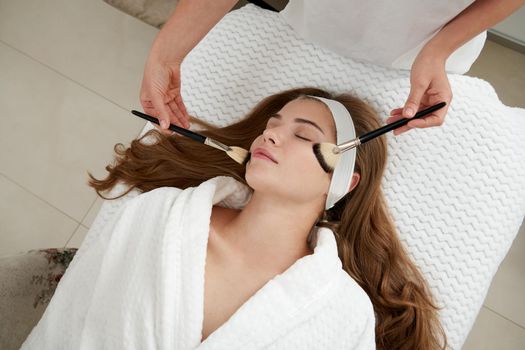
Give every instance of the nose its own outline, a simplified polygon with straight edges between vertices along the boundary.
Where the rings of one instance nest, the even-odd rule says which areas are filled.
[[[265,142],[272,142],[277,145],[281,144],[280,143],[280,137],[276,131],[276,128],[268,128],[263,131],[263,138]]]

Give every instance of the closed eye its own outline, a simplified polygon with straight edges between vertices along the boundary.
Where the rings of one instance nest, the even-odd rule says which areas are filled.
[[[305,141],[311,142],[313,140],[308,139],[298,135],[299,134],[295,134],[295,136]],[[269,126],[270,122],[270,120],[269,120],[266,125],[266,130]]]
[[[312,141],[308,139],[300,136],[296,134],[294,135],[297,136],[297,137],[306,141]]]

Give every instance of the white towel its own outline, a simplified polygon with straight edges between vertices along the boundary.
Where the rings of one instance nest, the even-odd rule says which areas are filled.
[[[201,343],[204,300],[204,272],[212,206],[221,203],[235,207],[243,206],[251,194],[247,186],[228,176],[219,176],[184,190],[168,187],[164,187],[140,194],[129,200],[103,225],[93,225],[88,235],[92,239],[83,243],[61,280],[43,316],[24,343],[21,349],[218,349],[375,349],[375,317],[372,303],[362,288],[342,269],[333,232],[326,228],[318,229],[314,253],[298,260],[284,272],[271,279],[236,311],[228,320]]]

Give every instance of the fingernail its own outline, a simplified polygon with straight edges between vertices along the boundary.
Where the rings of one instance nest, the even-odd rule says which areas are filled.
[[[409,117],[412,117],[414,114],[414,110],[411,108],[409,107],[405,109],[405,115]]]
[[[168,126],[166,121],[164,120],[162,120],[161,123],[161,127],[164,129],[166,129]]]

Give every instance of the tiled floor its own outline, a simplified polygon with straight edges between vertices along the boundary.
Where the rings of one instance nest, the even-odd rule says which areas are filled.
[[[0,257],[37,248],[69,246],[78,247],[100,208],[101,201],[86,184],[88,170],[98,178],[105,174],[104,168],[112,158],[114,143],[121,142],[125,144],[138,135],[145,123],[130,116],[130,109],[140,109],[138,96],[144,62],[157,29],[125,14],[101,1],[75,0],[49,0],[44,3],[34,0],[0,1],[0,96],[2,135],[0,139]],[[508,255],[501,265],[464,349],[525,349],[525,234],[523,226]],[[488,41],[483,53],[468,74],[483,78],[491,82],[506,105],[525,107],[525,56]]]

